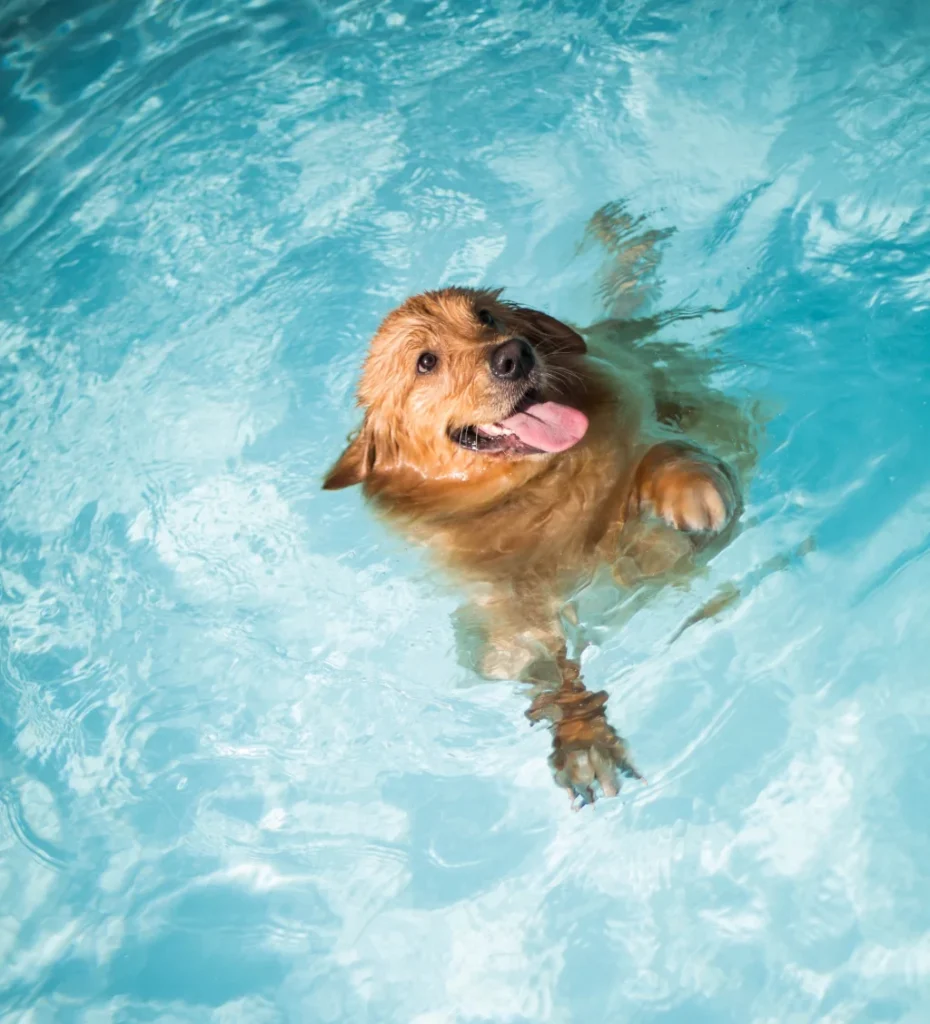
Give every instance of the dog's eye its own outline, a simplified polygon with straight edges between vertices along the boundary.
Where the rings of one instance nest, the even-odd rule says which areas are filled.
[[[484,326],[491,327],[495,327],[495,320],[491,313],[485,309],[477,310],[477,316],[479,320]]]
[[[432,372],[435,368],[438,362],[437,356],[431,352],[422,352],[418,358],[417,363],[417,372],[420,374],[426,374]]]

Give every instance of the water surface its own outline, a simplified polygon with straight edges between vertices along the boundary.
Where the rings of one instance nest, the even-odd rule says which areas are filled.
[[[930,693],[927,589],[930,584],[930,6],[915,2],[837,4],[809,0],[325,2],[13,2],[0,11],[0,412],[3,434],[0,502],[0,1020],[12,1022],[344,1022],[348,1024],[623,1021],[687,1024],[924,1022],[930,1002]],[[355,422],[351,393],[365,344],[384,312],[410,292],[447,283],[507,285],[507,295],[582,324],[603,315],[594,252],[577,248],[592,212],[617,199],[664,238],[642,313],[698,304],[721,312],[669,326],[667,338],[723,352],[728,391],[763,398],[775,409],[740,537],[689,590],[668,589],[589,653],[587,684],[602,688],[651,785],[574,816],[548,776],[546,733],[527,727],[516,687],[481,685],[454,661],[451,594],[348,493],[322,495],[318,482]],[[755,580],[741,604],[668,640],[717,586]],[[762,568],[814,536],[817,549],[767,576]]]

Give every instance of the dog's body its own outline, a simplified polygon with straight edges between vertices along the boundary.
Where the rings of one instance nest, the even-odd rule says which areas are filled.
[[[413,297],[388,316],[374,338],[358,393],[365,423],[325,480],[328,490],[361,482],[368,498],[400,529],[429,547],[470,589],[471,601],[463,617],[481,638],[480,668],[487,676],[525,680],[536,684],[530,718],[548,718],[555,726],[554,766],[559,783],[590,801],[595,778],[608,796],[617,791],[616,769],[635,775],[621,742],[604,718],[605,695],[588,693],[580,683],[578,664],[568,658],[561,621],[568,598],[600,565],[612,565],[622,583],[666,571],[686,555],[729,529],[740,509],[737,472],[751,456],[749,424],[739,408],[709,386],[710,362],[679,347],[635,343],[655,325],[647,321],[603,324],[581,335],[566,325],[537,311],[502,302],[497,291],[450,288]],[[711,450],[716,447],[736,464],[731,469]]]

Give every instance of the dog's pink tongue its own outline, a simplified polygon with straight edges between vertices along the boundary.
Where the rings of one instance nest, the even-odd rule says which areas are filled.
[[[588,419],[581,411],[553,402],[531,405],[526,411],[517,413],[501,421],[500,425],[508,429],[527,445],[544,452],[555,453],[569,449],[582,439],[588,427]]]

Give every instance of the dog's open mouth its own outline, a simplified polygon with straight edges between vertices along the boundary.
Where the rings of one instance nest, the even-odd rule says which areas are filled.
[[[531,390],[520,401],[509,416],[493,423],[471,425],[450,430],[449,435],[453,442],[466,449],[480,453],[523,455],[561,452],[571,448],[583,438],[588,426],[588,418],[578,410],[552,401],[542,401],[537,392]]]

